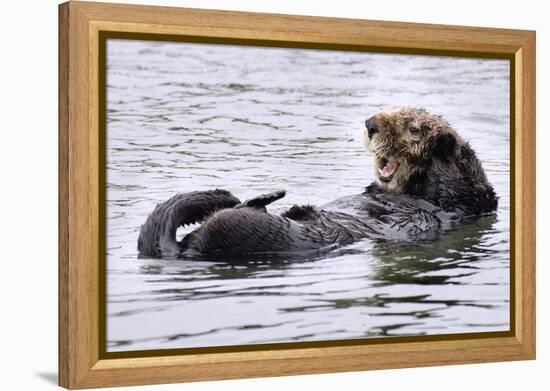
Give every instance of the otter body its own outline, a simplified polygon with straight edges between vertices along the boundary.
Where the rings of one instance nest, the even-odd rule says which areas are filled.
[[[222,190],[182,193],[157,206],[141,228],[138,240],[138,249],[141,256],[161,258],[197,257],[214,255],[237,256],[251,254],[298,254],[323,251],[364,238],[404,241],[433,238],[442,230],[449,229],[468,220],[496,210],[497,198],[474,152],[441,117],[432,115],[421,109],[403,108],[396,110],[381,112],[367,120],[364,135],[365,146],[375,157],[375,181],[361,194],[344,197],[319,207],[296,205],[279,215],[268,213],[265,206],[285,196],[284,190],[270,193],[242,202],[230,193]],[[175,240],[178,227],[197,222],[203,223],[200,227],[187,235],[180,241]]]

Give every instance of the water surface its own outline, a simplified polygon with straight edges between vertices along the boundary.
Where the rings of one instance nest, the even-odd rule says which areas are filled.
[[[107,350],[120,351],[380,337],[500,331],[509,329],[509,171],[509,65],[508,61],[328,51],[108,40],[107,171]],[[220,188],[228,189],[242,200],[279,188],[287,189],[287,196],[269,207],[273,213],[297,203],[323,204],[344,195],[360,193],[373,179],[372,157],[360,146],[364,119],[384,107],[405,105],[423,106],[431,112],[444,115],[476,151],[499,197],[499,212],[441,236],[436,242],[403,245],[362,240],[317,260],[256,259],[240,263],[138,259],[136,245],[140,226],[156,204],[179,192]]]

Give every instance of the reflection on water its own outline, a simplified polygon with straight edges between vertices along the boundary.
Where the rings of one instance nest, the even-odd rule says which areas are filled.
[[[434,334],[508,330],[509,326],[509,65],[505,61],[398,55],[111,40],[108,44],[107,259],[107,327],[108,351],[115,351]],[[499,196],[499,212],[442,235],[436,241],[406,244],[363,241],[341,248],[320,259],[255,259],[208,262],[138,259],[136,245],[139,228],[154,205],[180,191],[227,188],[242,200],[277,188],[287,189],[287,196],[269,207],[274,213],[295,203],[323,204],[344,195],[360,193],[371,181],[373,169],[369,155],[362,148],[360,139],[364,118],[383,107],[416,104],[445,116],[473,146]]]

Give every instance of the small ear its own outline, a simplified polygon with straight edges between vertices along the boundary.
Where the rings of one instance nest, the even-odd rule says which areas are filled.
[[[452,158],[456,158],[458,154],[458,147],[457,140],[454,134],[445,130],[444,132],[438,133],[435,138],[432,151],[432,156],[444,160],[449,160]]]

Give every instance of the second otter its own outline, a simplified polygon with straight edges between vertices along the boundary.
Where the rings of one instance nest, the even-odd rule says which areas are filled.
[[[470,218],[494,211],[497,206],[497,197],[472,149],[443,118],[419,108],[402,108],[380,112],[365,121],[364,146],[373,154],[376,180],[361,194],[344,197],[319,207],[309,206],[295,206],[280,215],[267,213],[266,205],[284,196],[283,190],[242,202],[225,190],[182,193],[157,206],[141,228],[138,240],[138,249],[141,256],[170,258],[177,257],[198,257],[216,255],[240,255],[264,253],[282,253],[299,254],[322,251],[363,238],[407,241],[434,237],[441,230],[449,228]],[[201,221],[200,227],[187,235],[180,241],[175,240],[177,227]]]

